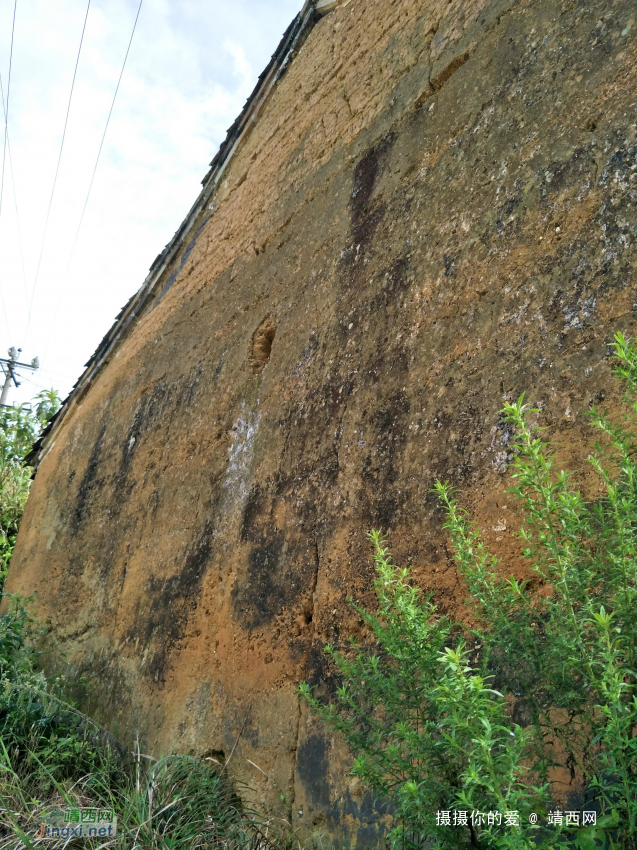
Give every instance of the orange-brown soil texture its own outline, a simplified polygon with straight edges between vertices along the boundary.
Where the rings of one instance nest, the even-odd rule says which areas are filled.
[[[455,611],[464,599],[432,489],[437,478],[454,483],[506,569],[521,573],[515,504],[507,492],[512,433],[498,415],[503,402],[526,392],[567,462],[582,469],[593,437],[582,413],[597,402],[616,407],[620,392],[610,378],[609,343],[617,330],[634,334],[637,225],[637,2],[617,0],[350,0],[316,21],[244,134],[210,200],[194,219],[155,290],[84,389],[71,395],[64,417],[45,440],[6,589],[35,597],[34,611],[49,628],[49,662],[61,658],[90,684],[89,711],[129,741],[136,731],[155,754],[176,750],[226,760],[249,798],[305,835],[322,832],[337,847],[370,847],[380,842],[389,816],[347,773],[352,761],[344,748],[299,702],[295,687],[306,679],[327,695],[334,686],[321,648],[361,632],[346,598],[372,605],[373,568],[365,535],[372,527],[386,531],[397,562],[413,564],[416,581],[433,591],[441,611]]]

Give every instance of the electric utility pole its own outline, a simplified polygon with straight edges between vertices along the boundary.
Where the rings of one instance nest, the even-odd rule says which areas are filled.
[[[0,398],[0,407],[6,407],[6,400],[12,380],[15,387],[20,386],[16,369],[21,368],[28,369],[34,371],[39,368],[39,361],[36,356],[29,365],[18,361],[18,356],[22,349],[20,348],[16,350],[14,346],[8,350],[9,359],[4,359],[0,358],[0,365],[5,375],[5,379]]]

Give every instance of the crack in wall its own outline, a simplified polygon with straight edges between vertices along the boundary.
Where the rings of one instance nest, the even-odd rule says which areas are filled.
[[[317,607],[316,590],[318,582],[320,563],[320,555],[316,528],[313,533],[313,541],[315,560],[315,569],[313,575],[311,587],[312,601],[312,608],[311,631],[308,643],[308,648],[300,665],[303,672],[303,678],[306,678],[309,658],[312,650],[316,633],[316,621]],[[289,786],[291,790],[290,797],[290,807],[289,815],[291,819],[296,797],[295,790],[295,782],[297,766],[297,757],[300,738],[300,731],[302,715],[301,702],[301,697],[297,694],[297,715],[295,737],[292,752],[292,762]]]

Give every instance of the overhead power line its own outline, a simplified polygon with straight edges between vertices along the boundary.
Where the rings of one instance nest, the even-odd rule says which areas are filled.
[[[4,300],[4,296],[2,292],[2,288],[0,286],[0,299],[2,302],[3,311],[6,327],[7,333],[7,337],[11,342],[11,333],[6,309],[6,305]]]
[[[15,182],[15,177],[12,162],[12,158],[10,142],[10,138],[7,129],[7,149],[12,185],[18,235],[18,241],[21,264],[23,287],[24,288],[25,302],[27,313],[29,308],[29,299],[27,287],[24,260],[23,244],[21,236],[21,229],[17,201],[17,192]],[[0,94],[2,98],[3,113],[7,121],[7,114],[2,76],[0,71]]]
[[[22,381],[26,381],[26,382],[31,384],[40,390],[51,390],[51,384],[45,385],[33,379],[26,376],[22,376]]]
[[[57,181],[63,152],[70,111],[74,88],[87,21],[91,3],[91,0],[88,0],[74,71],[67,107],[60,149],[49,202],[47,212],[38,263],[28,312],[27,327],[26,335],[28,336],[32,310],[43,256],[50,214]]]
[[[69,261],[69,267],[71,262],[88,203],[106,135],[123,75],[141,9],[144,0],[140,0],[132,31],[124,59],[111,105],[102,137],[87,194],[71,251],[71,255]]]
[[[66,285],[77,242],[88,204],[106,135],[113,111],[135,32],[142,6],[144,0],[140,0],[124,59],[106,122],[84,204],[73,242],[62,286],[54,314],[50,324],[49,334],[46,345],[43,361],[46,357],[52,333]]]
[[[0,181],[0,215],[1,217],[2,208],[4,181],[6,152],[7,146],[8,132],[9,99],[10,93],[11,75],[16,13],[17,11],[17,0],[15,0],[12,25],[9,66],[6,107],[4,110],[5,125],[2,167],[2,171]],[[0,298],[2,302],[3,310],[9,341],[11,337],[11,332],[3,293],[0,287]]]
[[[9,105],[11,78],[13,46],[14,42],[15,23],[17,7],[17,0],[15,0],[12,26],[10,50],[9,67],[7,90],[7,97],[5,115],[5,125],[2,168],[2,174],[0,184],[0,216],[2,211],[2,207],[5,167],[6,152],[8,133],[8,125]]]
[[[0,395],[0,407],[4,407],[12,381],[16,388],[20,386],[18,369],[27,369],[35,372],[39,367],[39,362],[37,357],[32,360],[30,364],[22,363],[18,361],[18,357],[22,350],[11,347],[8,352],[9,359],[0,358],[0,367],[4,373],[5,377],[4,383]]]

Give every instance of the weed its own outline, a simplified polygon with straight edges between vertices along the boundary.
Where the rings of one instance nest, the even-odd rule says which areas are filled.
[[[326,705],[303,684],[300,691],[320,717],[342,733],[356,755],[351,772],[396,806],[395,825],[389,836],[395,848],[564,848],[637,849],[637,446],[631,432],[637,411],[637,347],[619,334],[615,337],[616,375],[626,384],[627,424],[616,424],[596,408],[589,415],[601,438],[589,461],[603,485],[604,497],[589,501],[576,489],[568,472],[556,471],[553,453],[529,418],[537,412],[520,400],[503,408],[503,418],[515,428],[512,492],[518,497],[525,519],[522,530],[523,554],[545,593],[532,593],[528,583],[506,577],[448,485],[437,481],[435,491],[446,511],[456,567],[466,581],[475,625],[471,628],[437,614],[433,601],[410,583],[408,570],[395,566],[379,532],[372,532],[378,614],[354,605],[375,638],[372,648],[352,643],[347,652],[325,647],[343,679],[334,704]],[[555,804],[552,770],[566,762],[571,765],[598,823],[573,830],[557,819],[550,827],[544,825]],[[528,717],[523,728],[513,720],[510,704],[524,703]],[[491,811],[493,818],[468,817]]]
[[[258,831],[259,819],[243,807],[223,767],[206,760],[184,755],[169,755],[157,761],[141,756],[139,748],[131,755],[115,738],[84,715],[62,696],[59,681],[49,682],[37,668],[37,655],[33,642],[39,630],[28,614],[25,601],[13,598],[8,613],[0,618],[0,850],[21,850],[41,844],[36,838],[42,824],[63,809],[84,807],[111,808],[118,817],[117,837],[107,840],[55,838],[45,840],[51,849],[70,846],[111,847],[120,850],[192,850],[196,848],[265,848],[268,842]]]

